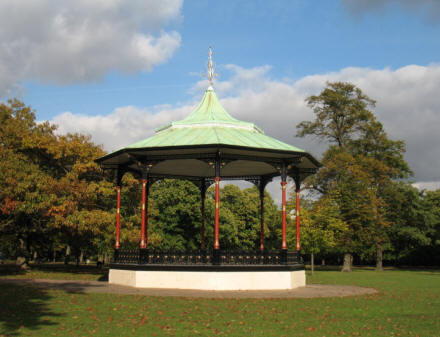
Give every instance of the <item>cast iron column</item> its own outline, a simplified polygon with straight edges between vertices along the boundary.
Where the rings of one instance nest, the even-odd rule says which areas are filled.
[[[149,196],[150,187],[152,183],[152,180],[150,179],[147,180],[146,188],[145,207],[145,235],[144,233],[145,241],[145,247],[147,247],[148,243],[148,237],[149,219],[149,210],[148,206]]]
[[[116,186],[117,201],[116,218],[116,234],[115,249],[117,249],[117,251],[120,247],[120,203],[121,193],[121,189],[120,182],[118,186]]]
[[[260,184],[259,188],[260,192],[260,251],[263,252],[264,250],[264,191],[265,185],[263,181],[261,181]]]
[[[285,163],[283,163],[281,169],[281,177],[282,197],[282,240],[281,249],[283,250],[287,250],[286,229],[286,187],[287,183],[286,180],[287,176],[286,167]]]
[[[205,202],[206,190],[206,186],[205,179],[202,179],[201,188],[201,250],[204,251],[205,249]]]
[[[123,172],[118,169],[116,169],[115,174],[116,182],[115,186],[116,194],[117,201],[116,199],[116,227],[115,240],[114,263],[118,263],[119,258],[120,240],[120,215],[121,193],[121,188],[122,174]]]
[[[146,242],[145,227],[146,221],[145,223],[146,213],[146,188],[148,180],[146,179],[142,179],[142,201],[141,220],[141,235],[140,246],[141,250],[146,248]]]
[[[296,193],[296,249],[298,253],[300,250],[300,178],[298,175],[295,179]]]
[[[215,163],[215,213],[214,236],[214,243],[213,258],[212,263],[216,265],[220,265],[220,255],[219,232],[219,194],[220,172],[220,159],[218,154]]]
[[[214,243],[214,247],[215,251],[220,249],[219,238],[219,183],[221,179],[220,178],[220,160],[217,158],[215,162],[215,224]]]

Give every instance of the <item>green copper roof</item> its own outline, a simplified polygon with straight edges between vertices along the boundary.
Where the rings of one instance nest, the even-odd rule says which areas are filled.
[[[156,133],[173,126],[188,126],[192,127],[199,126],[219,126],[223,125],[227,127],[237,127],[246,128],[251,130],[254,129],[263,132],[252,123],[237,120],[231,116],[229,114],[221,105],[212,87],[209,87],[204,96],[201,102],[189,116],[182,120],[173,122],[163,127],[156,129]]]
[[[221,105],[213,89],[210,87],[206,91],[202,100],[198,106],[189,116],[182,120],[173,122],[156,130],[156,135],[125,147],[127,149],[179,146],[210,145],[229,145],[246,147],[299,152],[305,151],[265,135],[263,131],[252,123],[240,121],[232,117],[228,113]]]

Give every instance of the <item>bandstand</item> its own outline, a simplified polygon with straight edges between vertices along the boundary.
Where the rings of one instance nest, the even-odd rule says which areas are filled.
[[[305,285],[305,275],[304,266],[299,259],[300,238],[299,194],[301,181],[307,176],[316,172],[320,164],[314,157],[305,151],[265,135],[262,130],[252,123],[236,120],[220,104],[213,88],[214,69],[210,50],[208,74],[210,85],[206,91],[201,102],[189,116],[182,120],[173,122],[156,130],[155,135],[97,159],[101,168],[115,171],[117,199],[115,258],[110,266],[109,283],[139,287],[214,290],[233,290],[290,289]],[[164,178],[185,179],[193,182],[201,190],[201,242],[199,251],[176,252],[151,250],[148,246],[148,198],[150,186],[156,181]],[[228,251],[223,249],[218,237],[222,227],[219,218],[221,210],[219,191],[220,180],[245,180],[253,183],[259,188],[261,217],[259,246],[253,251]],[[119,238],[120,222],[121,178],[128,171],[140,177],[142,186],[142,201],[139,250],[132,250],[121,248]],[[271,251],[264,248],[264,188],[276,176],[281,176],[282,209],[281,246],[279,250]],[[286,188],[288,176],[294,179],[296,190],[296,250],[288,250],[286,236]],[[205,247],[205,193],[211,184],[215,184],[215,214],[213,247]]]

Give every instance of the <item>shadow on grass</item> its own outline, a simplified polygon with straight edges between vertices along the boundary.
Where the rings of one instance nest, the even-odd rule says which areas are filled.
[[[47,302],[51,299],[51,295],[46,290],[28,285],[10,284],[1,284],[0,299],[1,306],[0,315],[0,335],[15,336],[23,335],[20,330],[26,328],[32,330],[36,330],[43,327],[57,324],[52,321],[53,318],[61,315],[51,311]]]
[[[10,275],[14,276],[21,275],[25,275],[27,272],[16,265],[14,264],[1,264],[0,267],[0,276],[6,276]]]
[[[14,264],[8,264],[0,265],[0,277],[2,276],[11,277],[16,276],[20,278],[46,278],[50,279],[51,275],[64,273],[68,279],[73,279],[90,276],[93,279],[101,281],[108,281],[108,268],[99,268],[93,265],[78,265],[72,264],[66,265],[62,263],[46,263],[44,264],[30,264],[30,269],[26,271]]]
[[[92,288],[102,289],[106,289],[109,283],[105,282],[101,282],[78,280],[54,280],[46,279],[48,280],[35,279],[37,280],[29,279],[11,279],[0,279],[0,287],[4,285],[10,285],[38,287],[44,290],[61,290],[67,293],[72,294],[78,294],[85,293],[89,292]]]

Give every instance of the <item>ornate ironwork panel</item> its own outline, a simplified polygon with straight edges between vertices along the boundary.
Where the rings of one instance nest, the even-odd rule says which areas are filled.
[[[114,263],[118,264],[163,265],[210,265],[214,264],[227,265],[293,265],[298,263],[298,252],[276,251],[236,251],[220,250],[215,255],[213,251],[193,251],[189,252],[169,251],[158,251],[143,249],[125,250],[127,249],[119,249],[114,257]],[[214,255],[218,256],[218,262],[214,260]]]

